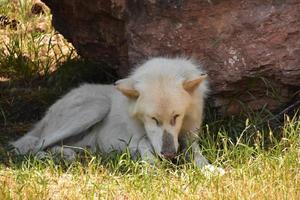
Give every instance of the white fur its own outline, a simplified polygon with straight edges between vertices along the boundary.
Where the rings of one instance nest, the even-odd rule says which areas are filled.
[[[162,148],[162,136],[163,131],[168,131],[174,138],[174,147],[178,150],[178,135],[186,132],[193,131],[201,126],[204,98],[207,92],[207,80],[203,81],[196,90],[196,91],[190,94],[184,90],[182,85],[185,80],[192,80],[202,75],[204,72],[199,66],[190,60],[182,58],[154,58],[137,67],[127,79],[122,79],[116,83],[122,86],[132,88],[139,93],[138,99],[126,97],[112,85],[107,85],[85,84],[71,91],[49,108],[44,117],[30,132],[18,140],[12,143],[19,154],[25,154],[31,152],[38,152],[49,148],[55,151],[62,151],[56,146],[63,145],[74,146],[78,148],[88,148],[92,151],[98,150],[101,152],[107,153],[113,150],[124,151],[127,147],[134,156],[138,152],[143,159],[153,162],[155,158],[153,153],[155,152],[159,154]],[[156,104],[162,104],[163,113],[159,113],[168,121],[172,114],[173,110],[179,112],[180,116],[176,125],[172,126],[166,123],[162,119],[162,125],[158,126],[144,113],[160,112]],[[207,160],[202,156],[198,146],[194,144],[193,151],[195,155],[195,163],[201,168],[209,164]],[[66,154],[73,158],[74,156],[72,150]],[[185,102],[177,102],[182,100],[188,102],[185,106],[181,106]],[[186,134],[187,138],[192,137],[191,134]],[[154,134],[160,132],[160,134]]]

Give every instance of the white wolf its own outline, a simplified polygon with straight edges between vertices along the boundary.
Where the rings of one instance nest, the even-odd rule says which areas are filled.
[[[55,152],[63,151],[64,155],[70,158],[75,157],[75,152],[70,146],[78,147],[107,153],[113,150],[123,151],[128,148],[133,155],[140,154],[142,159],[153,162],[156,154],[166,158],[174,158],[180,149],[184,150],[190,141],[193,161],[201,168],[205,166],[212,167],[202,155],[199,147],[195,140],[195,134],[201,126],[203,113],[204,101],[207,90],[207,76],[201,68],[189,59],[179,58],[152,58],[135,69],[129,77],[116,82],[115,86],[107,85],[85,84],[71,91],[51,106],[42,120],[37,123],[33,129],[20,139],[12,143],[19,154],[34,153],[45,149],[49,149]]]

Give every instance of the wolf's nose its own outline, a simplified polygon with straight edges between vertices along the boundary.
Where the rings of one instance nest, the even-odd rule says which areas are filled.
[[[170,152],[161,152],[162,156],[167,159],[173,159],[176,155],[176,153]]]

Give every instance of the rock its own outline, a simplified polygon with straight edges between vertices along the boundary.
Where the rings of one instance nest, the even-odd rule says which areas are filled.
[[[212,94],[216,106],[228,113],[237,113],[246,105],[255,110],[266,106],[273,111],[289,101],[299,91],[300,85],[300,0],[255,0],[251,1],[245,0],[236,1],[232,0],[215,0],[209,1],[197,0],[91,0],[87,2],[79,0],[43,0],[51,9],[53,16],[53,24],[55,28],[71,41],[81,56],[97,62],[104,61],[116,68],[121,76],[125,76],[131,67],[150,56],[169,55],[184,55],[191,56],[200,61],[209,74],[211,82]]]

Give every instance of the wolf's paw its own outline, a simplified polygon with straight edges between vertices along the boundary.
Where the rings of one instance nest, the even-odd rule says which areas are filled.
[[[143,155],[142,157],[142,161],[143,161],[153,166],[154,166],[159,163],[160,163],[161,160],[156,156],[152,154],[146,154],[148,155]]]
[[[36,148],[37,142],[38,144],[39,138],[37,137],[32,136],[28,135],[26,135],[24,136],[18,140],[14,142],[12,142],[9,144],[13,146],[13,152],[17,154],[18,155],[24,155],[32,151]]]
[[[75,160],[76,158],[76,152],[72,149],[67,147],[59,146],[56,146],[52,147],[50,151],[55,154],[58,155],[59,155],[66,160],[71,161]]]
[[[225,174],[225,170],[222,168],[214,166],[214,165],[209,164],[205,166],[200,170],[203,172],[203,173],[205,177],[219,176],[223,176]]]

